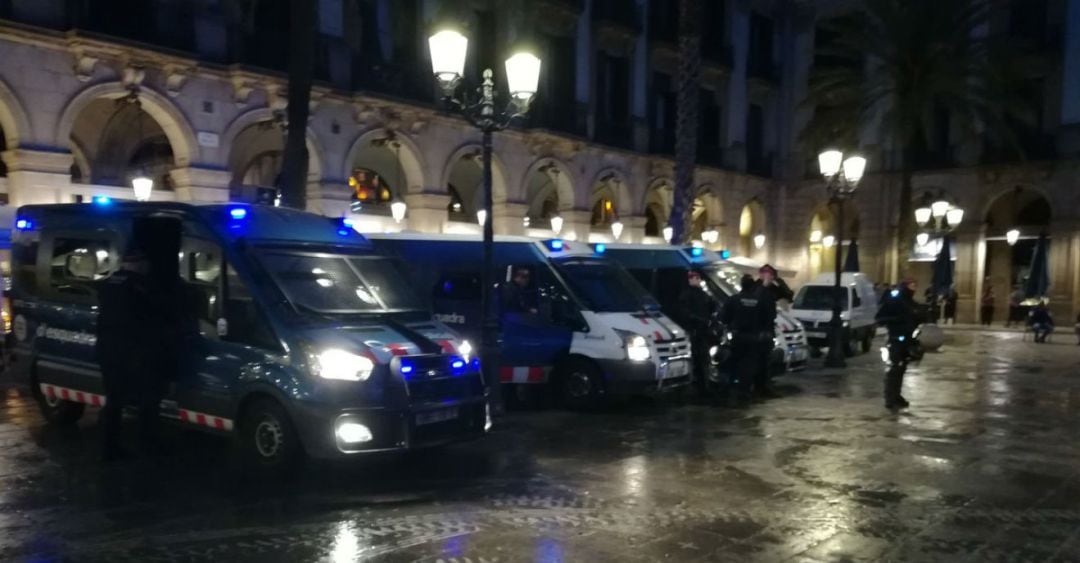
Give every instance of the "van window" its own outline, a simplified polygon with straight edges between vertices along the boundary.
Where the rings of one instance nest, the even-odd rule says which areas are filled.
[[[13,272],[13,283],[18,286],[20,290],[32,295],[37,293],[37,258],[39,247],[38,239],[32,240],[19,240],[13,243],[12,248]]]
[[[49,267],[49,288],[59,294],[81,297],[92,300],[96,299],[96,290],[95,283],[108,277],[115,268],[117,257],[108,240],[70,237],[58,237],[53,240],[51,257]]]
[[[477,274],[461,273],[449,273],[441,277],[433,289],[433,296],[437,299],[459,301],[479,301],[481,296],[481,285]]]
[[[260,310],[249,289],[231,265],[226,264],[226,290],[225,317],[228,323],[228,332],[224,340],[244,344],[277,352],[281,347],[279,342],[274,335],[266,318]]]
[[[793,306],[794,309],[827,311],[832,310],[836,295],[834,286],[812,285],[802,287],[796,297]],[[842,310],[848,310],[848,298],[849,292],[841,288],[841,301],[840,305]]]
[[[222,316],[220,311],[221,273],[223,262],[220,248],[210,244],[196,244],[188,243],[186,268],[183,274],[184,279],[194,288],[197,299],[196,312],[200,326],[200,331],[207,336],[216,337],[216,320]]]

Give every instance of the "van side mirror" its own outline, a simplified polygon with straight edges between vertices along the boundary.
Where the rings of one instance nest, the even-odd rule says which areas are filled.
[[[216,332],[219,337],[226,337],[228,334],[228,321],[224,318],[218,318],[216,322]]]

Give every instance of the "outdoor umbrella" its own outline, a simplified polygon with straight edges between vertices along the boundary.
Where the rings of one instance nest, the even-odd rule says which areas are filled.
[[[1045,233],[1041,233],[1038,240],[1032,257],[1029,274],[1025,286],[1025,296],[1028,298],[1042,298],[1046,296],[1049,286],[1048,241]]]
[[[853,239],[850,244],[848,249],[843,268],[844,268],[844,272],[860,272],[859,250],[857,241]]]
[[[952,287],[954,282],[953,271],[953,266],[951,258],[951,241],[949,236],[942,237],[942,244],[933,266],[932,288],[937,295],[946,295]]]

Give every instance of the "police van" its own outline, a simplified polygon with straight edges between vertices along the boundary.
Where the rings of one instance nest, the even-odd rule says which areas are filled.
[[[658,298],[664,309],[670,313],[675,311],[679,296],[687,286],[687,273],[694,270],[700,274],[710,293],[720,299],[724,299],[738,292],[737,285],[741,274],[732,275],[729,263],[717,252],[699,247],[683,247],[636,244],[611,244],[607,246],[607,255],[621,263],[635,278]],[[778,306],[775,328],[774,349],[770,364],[770,371],[774,374],[804,369],[809,357],[809,351],[806,335],[800,323]]]
[[[498,236],[494,248],[498,299],[504,300],[510,290],[530,301],[531,305],[514,311],[504,307],[490,313],[500,319],[499,380],[507,384],[550,384],[565,404],[577,407],[595,403],[611,394],[649,394],[687,385],[691,375],[691,350],[685,332],[660,311],[659,305],[621,266],[603,256],[604,244],[592,245],[559,239],[541,240],[526,237]],[[480,268],[483,246],[480,236],[398,234],[369,235],[378,248],[395,253],[411,266],[409,271],[418,289],[427,292],[437,317],[469,337],[478,338],[481,326],[480,299]],[[527,283],[515,288],[515,274],[523,270],[529,274]]]
[[[162,404],[161,415],[200,430],[234,436],[244,455],[262,466],[282,466],[303,453],[320,458],[414,448],[481,436],[490,428],[485,388],[478,361],[470,355],[470,345],[430,317],[393,260],[375,253],[371,244],[342,221],[293,210],[262,206],[116,202],[97,197],[92,204],[25,206],[18,211],[12,243],[14,285],[12,295],[17,362],[49,422],[71,423],[79,419],[87,405],[102,406],[106,400],[95,352],[98,284],[116,271],[131,234],[134,216],[172,216],[182,221],[181,273],[197,296],[201,334],[185,361],[191,365],[172,386]]]

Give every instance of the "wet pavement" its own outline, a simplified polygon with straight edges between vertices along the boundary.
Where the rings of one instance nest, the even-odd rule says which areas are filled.
[[[530,561],[1080,561],[1080,348],[1064,337],[1048,346],[1022,342],[1020,334],[955,332],[948,347],[910,370],[904,392],[914,406],[896,415],[881,407],[881,365],[876,353],[854,359],[844,374],[817,369],[780,378],[781,398],[743,409],[639,401],[600,413],[537,411],[511,413],[487,440],[414,456],[384,456],[357,463],[305,466],[287,483],[260,482],[235,470],[226,441],[170,428],[166,438],[176,453],[161,459],[104,465],[96,461],[96,412],[68,431],[46,427],[26,391],[10,384],[0,390],[0,560],[149,561],[396,561],[493,562]]]

